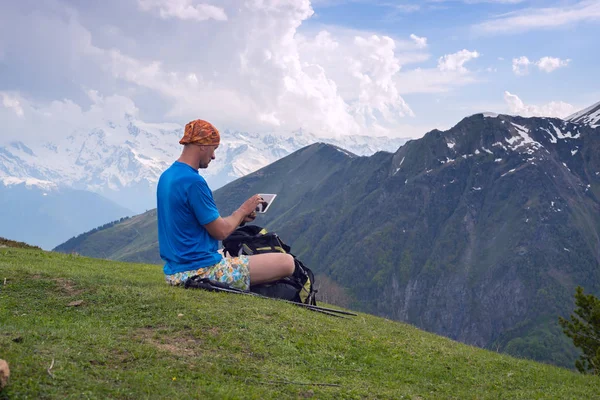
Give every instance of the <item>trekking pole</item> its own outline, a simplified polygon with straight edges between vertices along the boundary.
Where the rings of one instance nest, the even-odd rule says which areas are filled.
[[[350,319],[347,317],[342,315],[327,311],[316,308],[306,308],[307,310],[321,313],[327,315],[339,318],[348,319]],[[300,305],[299,303],[295,303],[293,304]]]
[[[345,311],[329,308],[318,306],[301,303],[294,302],[286,300],[283,301],[285,301],[293,304],[299,306],[309,309],[320,310],[336,313],[341,314],[353,316],[357,316],[357,314]]]
[[[261,298],[280,301],[284,302],[310,310],[320,312],[329,315],[342,318],[347,318],[337,314],[340,314],[354,316],[358,315],[350,312],[349,312],[328,308],[306,304],[277,298],[264,296],[256,293],[227,289],[223,288],[219,288],[218,291],[224,291],[232,293],[245,294],[255,296]]]
[[[341,315],[357,316],[358,315],[350,312],[307,304],[271,297],[269,297],[249,291],[245,291],[228,287],[226,285],[206,280],[199,280],[205,284],[200,288],[210,291],[216,291],[255,296],[261,298],[281,301],[310,310],[320,312],[325,314],[342,318],[347,318]],[[186,283],[186,287],[190,286]]]

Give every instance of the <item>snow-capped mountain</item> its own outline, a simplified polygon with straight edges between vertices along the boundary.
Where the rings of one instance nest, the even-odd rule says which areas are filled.
[[[567,121],[589,125],[593,127],[600,127],[600,102],[599,102],[566,118]]]
[[[600,176],[600,166],[588,159],[592,147],[588,144],[587,153],[583,153],[585,142],[583,132],[592,135],[600,132],[600,126],[593,123],[594,107],[589,107],[587,113],[576,113],[577,122],[545,117],[528,118],[490,113],[476,114],[465,119],[447,132],[433,131],[425,136],[436,139],[430,144],[431,158],[415,161],[410,146],[404,146],[395,153],[390,176],[401,176],[409,164],[421,166],[413,173],[423,173],[427,175],[440,166],[452,167],[465,160],[470,160],[475,163],[492,158],[501,179],[529,168],[539,168],[546,174],[578,174],[580,181],[570,183],[581,187],[586,194],[591,188],[592,181],[597,181]],[[471,179],[471,190],[476,193],[488,185],[484,174]],[[449,185],[457,183],[453,179]]]
[[[24,183],[29,186],[43,187],[48,190],[61,187],[92,191],[101,194],[124,207],[140,212],[155,207],[155,186],[160,174],[180,155],[181,147],[178,142],[182,135],[182,127],[175,124],[148,124],[126,115],[126,123],[118,124],[108,121],[102,126],[91,127],[88,131],[76,131],[59,140],[36,143],[13,142],[0,148],[0,182],[7,186]],[[261,168],[305,146],[320,141],[334,144],[358,155],[369,155],[381,150],[393,152],[407,140],[400,138],[349,136],[338,139],[322,138],[301,130],[286,134],[275,133],[263,134],[223,130],[221,143],[216,155],[216,159],[207,170],[201,171],[213,189]]]

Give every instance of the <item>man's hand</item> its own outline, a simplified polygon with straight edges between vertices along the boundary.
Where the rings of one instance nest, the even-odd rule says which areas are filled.
[[[241,213],[247,218],[254,214],[254,218],[252,220],[256,217],[256,209],[259,204],[264,203],[264,200],[258,193],[247,200],[242,204],[238,210]]]
[[[245,217],[243,221],[245,223],[253,222],[255,220],[256,216],[256,212],[252,212],[252,213]]]

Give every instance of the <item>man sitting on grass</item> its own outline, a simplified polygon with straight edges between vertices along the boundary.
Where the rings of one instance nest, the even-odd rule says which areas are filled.
[[[215,159],[215,151],[221,142],[218,130],[211,124],[202,120],[196,120],[186,124],[183,138],[178,142],[184,146],[181,156],[162,174],[158,182],[157,195],[158,234],[160,255],[165,263],[164,268],[167,283],[174,285],[183,285],[187,279],[197,276],[221,282],[242,290],[248,290],[251,285],[269,282],[291,275],[294,271],[294,261],[292,255],[280,253],[273,253],[225,258],[218,252],[218,241],[226,238],[243,222],[252,222],[256,216],[255,209],[263,201],[258,194],[251,197],[229,216],[221,217],[213,198],[212,192],[203,177],[199,175],[198,170],[207,168],[210,162]]]

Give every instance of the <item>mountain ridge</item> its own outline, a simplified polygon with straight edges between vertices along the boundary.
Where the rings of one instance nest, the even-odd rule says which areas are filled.
[[[180,155],[181,147],[178,142],[182,135],[182,128],[174,124],[146,124],[128,116],[126,125],[106,121],[106,125],[93,128],[86,132],[79,130],[59,141],[45,141],[35,146],[18,141],[0,147],[0,184],[7,186],[20,183],[52,189],[59,187],[65,187],[96,192],[121,205],[139,212],[155,207],[154,190],[160,174]],[[407,139],[382,137],[351,136],[340,139],[321,138],[303,130],[287,133],[277,133],[261,134],[226,130],[222,132],[221,145],[206,177],[212,187],[217,188],[235,179],[257,170],[264,166],[309,144],[321,141],[330,142],[360,155],[368,155],[380,150],[394,151]]]
[[[600,126],[600,101],[578,112],[571,115],[566,118],[567,121],[581,123],[596,127]]]

